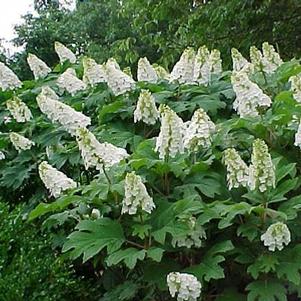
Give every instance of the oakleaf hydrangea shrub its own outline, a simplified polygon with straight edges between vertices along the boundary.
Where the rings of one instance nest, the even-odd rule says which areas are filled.
[[[197,49],[187,48],[170,72],[144,57],[139,60],[136,73],[112,58],[105,62],[97,62],[91,58],[78,57],[59,42],[55,47],[61,63],[51,70],[36,57],[30,56],[28,60],[36,80],[22,83],[5,65],[0,65],[1,106],[0,119],[0,174],[1,196],[12,204],[25,203],[29,211],[28,220],[33,223],[42,222],[55,239],[57,251],[82,266],[91,265],[90,273],[98,277],[97,284],[101,286],[101,300],[189,300],[240,300],[257,301],[298,300],[301,296],[301,199],[300,178],[301,168],[300,89],[301,67],[297,60],[283,61],[272,45],[264,43],[261,50],[251,46],[249,58],[241,56],[239,49],[232,49],[233,70],[223,70],[219,51],[202,45]]]

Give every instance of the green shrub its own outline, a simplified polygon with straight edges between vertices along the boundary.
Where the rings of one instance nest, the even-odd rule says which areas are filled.
[[[151,66],[145,66],[144,77],[150,81],[135,81],[121,72],[113,60],[101,67],[82,59],[73,65],[67,62],[57,66],[46,78],[28,82],[14,92],[0,92],[2,105],[0,145],[6,158],[0,162],[1,196],[15,204],[27,202],[31,210],[29,220],[43,221],[44,227],[50,229],[57,247],[62,246],[62,252],[78,264],[79,260],[92,266],[89,276],[98,275],[100,300],[169,300],[179,285],[172,287],[172,282],[181,276],[180,283],[194,285],[195,295],[190,301],[197,300],[201,283],[201,299],[222,301],[233,300],[263,301],[290,300],[301,297],[300,285],[301,257],[300,232],[300,147],[299,121],[301,117],[299,77],[291,77],[301,72],[299,61],[282,62],[275,51],[265,44],[263,59],[253,47],[252,66],[242,59],[243,70],[222,72],[218,51],[209,52],[204,48],[200,48],[204,65],[197,65],[193,48],[187,49],[173,72],[158,80]],[[4,103],[16,94],[31,110],[34,117],[24,123],[8,121]],[[29,149],[17,152],[9,139],[9,132],[18,132],[36,143]],[[94,66],[97,75],[102,75],[101,83],[86,86],[78,78],[90,81],[87,65]],[[72,95],[59,89],[58,82],[69,83],[71,88],[78,86],[81,90]],[[82,112],[91,118],[91,127],[75,129],[80,122],[86,126],[90,120],[66,107],[62,103]],[[58,93],[60,102],[55,102],[56,95],[46,96],[40,88],[47,85]],[[56,79],[71,66],[75,71],[66,72],[72,81]],[[151,110],[151,115],[137,111],[138,99],[142,109]],[[199,66],[203,72],[193,79],[192,73]],[[59,270],[53,263],[47,272]],[[77,290],[85,292],[80,285]],[[87,293],[92,300],[95,295]],[[123,86],[127,91],[120,91]]]

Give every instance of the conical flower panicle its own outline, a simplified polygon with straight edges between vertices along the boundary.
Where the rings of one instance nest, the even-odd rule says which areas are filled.
[[[185,130],[184,141],[184,147],[189,150],[193,152],[198,151],[200,147],[206,148],[210,146],[212,141],[212,135],[215,131],[215,125],[210,119],[210,118],[202,108],[196,110],[193,115],[191,121],[186,123],[187,129]]]
[[[195,53],[194,49],[189,47],[189,48],[185,49],[181,56],[179,61],[175,64],[171,73],[171,81],[177,81],[181,84],[190,84],[194,83],[194,73],[195,57]]]
[[[233,89],[236,95],[236,99],[233,103],[233,107],[242,118],[247,117],[255,117],[259,116],[258,109],[262,108],[270,107],[272,102],[269,96],[263,93],[263,92],[256,83],[251,82],[244,70],[239,71],[241,72],[233,72],[231,78],[231,82],[233,86]]]
[[[122,210],[121,214],[127,213],[131,215],[136,214],[139,209],[140,209],[150,214],[155,207],[153,200],[149,195],[144,184],[143,183],[141,177],[135,174],[135,172],[130,172],[132,173],[127,173],[125,180],[125,197],[122,203]]]
[[[262,45],[263,57],[263,61],[264,71],[269,74],[270,74],[274,73],[279,66],[283,63],[282,59],[281,59],[279,54],[276,52],[274,47],[268,43],[266,42],[265,41]]]
[[[76,61],[76,57],[74,53],[68,48],[61,43],[56,41],[55,44],[55,50],[58,56],[59,56],[60,62],[62,65],[65,61],[69,60],[71,63],[75,63]]]
[[[242,70],[242,69],[250,64],[242,55],[236,48],[232,48],[231,50],[231,54],[233,65],[233,71],[238,71]]]
[[[222,72],[222,63],[220,51],[216,49],[213,49],[210,54],[209,60],[210,62],[210,70],[211,74],[220,75]]]
[[[159,152],[159,158],[164,159],[170,157],[172,158],[176,156],[177,153],[184,153],[184,141],[185,127],[183,122],[181,118],[172,110],[168,106],[164,105],[160,105],[159,111],[161,115],[161,124],[159,136],[157,137],[155,151]]]
[[[181,234],[177,236],[173,236],[172,241],[172,245],[174,246],[190,248],[194,246],[198,248],[202,246],[203,239],[206,239],[206,234],[202,226],[196,223],[196,219],[195,217],[191,217],[188,219],[183,219],[183,222],[189,226],[190,230],[190,232],[186,235]]]
[[[92,86],[92,87],[102,82],[106,82],[106,77],[105,68],[101,65],[97,64],[92,58],[85,57],[83,60],[84,73],[83,78],[83,82]]]
[[[9,90],[13,90],[22,86],[22,83],[14,72],[1,62],[0,63],[0,88],[4,91]]]
[[[156,122],[159,118],[159,113],[156,107],[155,100],[151,93],[147,90],[142,90],[139,96],[136,108],[134,112],[134,122],[142,121],[146,124],[151,125],[155,124]]]
[[[46,77],[51,71],[51,70],[44,61],[43,61],[36,56],[36,55],[29,53],[27,59],[27,61],[32,72],[33,72],[35,80],[36,79],[42,79]]]
[[[255,47],[256,46],[251,46],[250,49],[250,58],[251,62],[254,67],[254,71],[263,71],[264,68],[263,63],[263,56],[260,50]]]
[[[247,187],[248,183],[249,175],[249,169],[247,165],[241,158],[238,152],[233,148],[229,148],[224,151],[224,157],[223,159],[227,169],[227,179],[228,187],[231,191],[232,188],[237,188],[241,186],[246,187]]]
[[[88,87],[87,86],[84,82],[77,78],[75,70],[71,68],[69,68],[62,74],[61,74],[57,80],[57,84],[60,89],[64,91],[65,90],[73,96],[78,92],[86,89]]]
[[[249,168],[249,186],[251,190],[257,189],[261,192],[264,192],[270,188],[275,188],[275,168],[272,161],[271,157],[268,151],[268,147],[264,141],[260,139],[256,139],[253,143],[253,150],[251,158],[251,164]]]
[[[22,102],[22,100],[16,96],[14,96],[14,97],[6,102],[6,105],[8,109],[12,115],[14,119],[18,122],[23,123],[30,120],[32,117],[31,111],[30,110],[24,102]]]
[[[301,74],[297,74],[299,75],[291,76],[289,80],[289,81],[291,84],[291,89],[289,89],[293,92],[293,96],[295,100],[299,103],[301,103]]]
[[[55,100],[59,100],[59,96],[48,86],[43,86],[40,93],[37,97],[37,101],[38,100],[41,98],[49,98]]]
[[[280,252],[284,247],[285,244],[286,246],[290,243],[291,239],[291,235],[289,229],[285,224],[281,222],[277,222],[277,223],[272,224],[262,236],[261,234],[261,241],[265,242],[264,243],[264,246],[268,246],[269,251],[275,251],[277,248]]]
[[[95,167],[98,171],[102,171],[104,167],[110,167],[118,163],[124,159],[128,157],[126,150],[117,147],[109,143],[100,143],[92,133],[88,129],[84,128],[79,128],[76,133],[76,138],[83,161],[84,161],[85,167],[87,169],[91,167]]]
[[[40,109],[52,122],[56,122],[63,126],[65,130],[69,132],[71,135],[75,135],[77,128],[84,128],[91,124],[91,119],[80,112],[76,111],[71,107],[57,100],[45,97],[42,92],[37,98],[37,102]]]
[[[152,83],[156,83],[158,79],[157,73],[150,63],[146,57],[142,58],[140,58],[138,62],[138,66],[137,75],[138,81],[143,81]]]
[[[163,67],[157,64],[153,64],[152,66],[154,69],[159,80],[160,79],[166,80],[170,81],[170,73]]]
[[[17,151],[20,152],[23,150],[29,150],[35,143],[29,139],[17,133],[13,132],[9,135],[10,140]]]
[[[107,83],[110,88],[115,96],[117,96],[125,93],[126,92],[131,91],[135,86],[135,81],[129,76],[120,70],[113,66],[113,64],[109,63],[110,64],[107,63],[105,67],[106,73]]]
[[[73,180],[69,178],[63,173],[59,171],[50,165],[45,161],[43,161],[39,166],[39,175],[41,179],[46,187],[50,192],[51,195],[56,198],[60,196],[62,192],[63,192],[69,189],[76,188],[76,184]]]
[[[197,301],[197,300],[200,296],[202,287],[200,282],[199,282],[195,276],[185,273],[173,272],[168,274],[167,279],[167,283],[171,296],[174,297],[177,295],[177,301]]]

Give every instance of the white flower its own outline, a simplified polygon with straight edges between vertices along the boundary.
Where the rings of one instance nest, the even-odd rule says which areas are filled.
[[[66,175],[50,165],[45,161],[43,161],[39,166],[39,175],[41,179],[46,187],[50,192],[51,195],[56,198],[60,196],[62,192],[63,192],[69,189],[76,188],[76,183],[71,179],[66,176]]]
[[[105,66],[107,67],[109,66],[119,70],[121,70],[121,69],[118,63],[115,58],[109,58],[106,63]]]
[[[242,55],[236,48],[232,48],[231,50],[231,54],[233,63],[233,71],[239,71],[250,64]]]
[[[177,295],[177,301],[197,301],[197,300],[200,296],[202,287],[200,282],[199,282],[195,276],[185,273],[173,272],[168,274],[167,279],[167,283],[171,296],[174,297]]]
[[[184,219],[183,222],[188,226],[190,230],[188,234],[185,235],[181,234],[176,236],[173,236],[172,241],[172,245],[174,246],[190,248],[194,246],[198,248],[201,247],[202,243],[202,239],[206,239],[206,234],[202,226],[197,224],[196,222],[196,218],[195,217],[191,217],[188,219]]]
[[[0,152],[0,160],[4,160],[5,159],[5,155],[1,150]]]
[[[195,57],[196,57],[194,49],[190,47],[186,48],[188,49],[185,49],[181,56],[179,61],[174,66],[170,76],[171,77],[171,81],[177,81],[181,84],[190,84],[194,83],[194,73]]]
[[[181,118],[172,110],[168,106],[164,105],[160,105],[160,109],[159,109],[161,116],[161,126],[159,135],[156,140],[156,144],[155,151],[159,152],[159,158],[164,159],[170,157],[175,157],[177,153],[184,153],[184,141],[185,127],[183,122]]]
[[[27,59],[27,61],[32,72],[33,72],[35,79],[45,78],[51,71],[51,69],[47,66],[48,65],[36,56],[36,55],[29,53]]]
[[[283,62],[279,55],[275,50],[274,47],[266,42],[265,41],[262,45],[263,57],[263,69],[265,72],[270,74],[276,71],[276,70]]]
[[[7,124],[11,122],[12,120],[13,119],[9,116],[4,116],[4,124]]]
[[[76,61],[76,57],[73,52],[61,43],[59,42],[55,42],[55,50],[56,52],[59,57],[60,61],[61,64],[68,60],[72,63],[75,63]]]
[[[146,90],[141,90],[141,92],[139,96],[136,108],[134,112],[134,121],[135,123],[141,120],[145,123],[149,125],[154,125],[159,117],[159,113],[156,107],[155,100],[150,91]]]
[[[246,187],[248,185],[249,173],[249,169],[247,165],[241,158],[237,151],[233,148],[229,148],[224,151],[224,162],[226,166],[227,170],[227,178],[228,186],[230,190],[233,188],[237,188],[240,186]]]
[[[112,165],[118,164],[122,160],[128,157],[128,155],[125,149],[119,148],[111,144],[106,142],[100,143],[90,131],[85,128],[78,129],[76,134],[76,138],[86,169],[93,167],[102,172],[103,168],[114,166]]]
[[[71,107],[57,100],[52,99],[45,96],[44,97],[43,92],[37,97],[37,102],[40,109],[52,122],[56,122],[63,126],[65,130],[69,132],[71,135],[75,135],[76,129],[86,127],[91,124],[91,119],[80,112],[75,110]]]
[[[275,188],[275,168],[272,161],[271,157],[268,151],[268,147],[264,141],[260,139],[256,139],[253,143],[253,150],[251,158],[251,164],[249,168],[249,186],[251,190],[257,189],[261,192],[265,192],[270,187]]]
[[[277,248],[280,252],[284,247],[284,245],[288,245],[290,243],[291,239],[291,235],[287,225],[281,222],[278,222],[271,225],[264,234],[261,235],[261,241],[265,242],[264,243],[264,246],[267,246],[270,251],[275,251]]]
[[[260,50],[258,50],[255,46],[251,46],[250,49],[250,58],[251,62],[254,67],[254,71],[263,71],[264,68],[263,63],[263,56]]]
[[[201,46],[198,50],[195,60],[194,69],[194,81],[196,81],[200,84],[208,85],[211,81],[212,75],[220,75],[222,72],[222,62],[220,56],[220,51],[213,49],[210,53],[206,46]]]
[[[123,94],[128,91],[132,90],[135,86],[135,81],[129,76],[120,70],[115,67],[114,67],[112,63],[108,64],[108,62],[105,67],[106,71],[107,79],[107,83],[110,88],[115,96],[117,96]]]
[[[79,91],[84,90],[85,90],[87,86],[84,82],[77,78],[75,70],[71,68],[69,68],[62,74],[61,74],[57,80],[57,84],[58,86],[61,90],[65,90],[73,96]]]
[[[137,75],[138,81],[142,81],[154,83],[159,79],[155,70],[150,63],[146,57],[143,58],[140,58],[138,62],[138,68]]]
[[[243,71],[237,72],[233,71],[231,78],[231,82],[233,86],[233,89],[236,94],[236,98],[233,103],[233,107],[242,118],[247,117],[255,117],[259,115],[258,110],[262,107],[269,107],[272,102],[269,96],[263,93],[263,92],[256,83],[251,82],[246,73],[242,70]]]
[[[8,109],[12,115],[14,119],[18,122],[22,123],[28,121],[32,118],[32,115],[30,110],[24,102],[19,98],[15,96],[14,97],[6,102],[6,105]]]
[[[93,208],[91,214],[91,218],[95,219],[99,219],[101,215],[100,216],[100,211],[98,209],[94,208]]]
[[[59,96],[48,86],[43,86],[41,91],[39,95],[38,94],[37,99],[41,98],[42,97],[49,98],[55,100],[59,100]]]
[[[31,148],[35,143],[27,138],[17,133],[13,132],[11,133],[10,133],[9,137],[12,143],[18,152],[19,152],[22,150],[27,150]]]
[[[300,147],[301,149],[301,123],[300,121],[297,132],[295,135],[295,140],[294,145]]]
[[[144,184],[143,184],[142,180],[140,176],[135,174],[135,172],[130,172],[132,173],[127,173],[125,180],[125,197],[122,203],[122,209],[121,214],[127,213],[131,215],[136,214],[138,209],[141,209],[146,212],[150,214],[155,207],[153,200],[149,195]]]
[[[1,62],[0,63],[0,87],[3,91],[8,90],[13,90],[22,86],[22,82],[20,81],[15,73]]]
[[[215,126],[211,119],[201,107],[200,109],[196,110],[193,115],[191,121],[186,122],[187,129],[185,130],[184,143],[184,147],[192,151],[197,151],[201,147],[205,148],[211,146],[211,137],[215,130]]]
[[[84,73],[83,78],[84,83],[89,84],[93,87],[99,83],[104,82],[106,82],[106,75],[104,66],[97,64],[93,59],[86,57],[83,60]]]
[[[289,89],[293,92],[293,96],[296,101],[300,103],[301,103],[301,74],[297,74],[299,75],[291,76],[289,80],[289,81],[291,84],[291,89]]]
[[[158,79],[170,80],[170,73],[163,67],[157,64],[153,64],[152,66],[154,69],[157,75]]]

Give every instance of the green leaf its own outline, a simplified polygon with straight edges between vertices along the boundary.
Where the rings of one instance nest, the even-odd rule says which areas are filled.
[[[286,290],[283,284],[275,280],[263,280],[261,281],[256,281],[249,284],[246,288],[246,290],[250,291],[248,294],[247,301],[287,301],[286,294]]]
[[[271,271],[275,271],[277,267],[278,263],[278,259],[276,255],[272,254],[263,254],[257,258],[253,264],[248,267],[247,272],[251,274],[254,279],[257,279],[260,273],[267,273]]]
[[[116,265],[121,262],[124,262],[126,266],[130,269],[134,268],[137,262],[137,260],[142,260],[145,258],[146,252],[145,250],[140,250],[133,248],[129,248],[124,250],[119,250],[113,253],[106,258],[106,262],[109,266]]]
[[[70,251],[70,257],[74,259],[82,255],[83,255],[83,262],[88,260],[100,252],[102,249],[107,248],[107,253],[110,254],[116,251],[121,247],[125,240],[122,228],[118,221],[113,221],[108,218],[102,218],[97,220],[85,220],[80,222],[76,227],[77,231],[74,232],[69,235],[67,240],[63,247],[63,252]]]
[[[161,248],[153,247],[147,250],[147,257],[148,257],[152,259],[157,262],[161,262],[162,257],[165,250]]]

